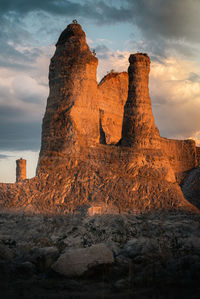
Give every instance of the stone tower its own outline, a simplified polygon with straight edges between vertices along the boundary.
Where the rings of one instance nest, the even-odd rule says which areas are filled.
[[[86,148],[94,145],[99,142],[99,109],[97,89],[96,71],[98,60],[88,47],[85,34],[82,28],[79,24],[70,24],[61,34],[56,45],[56,50],[54,55],[51,60],[49,71],[49,80],[50,92],[47,102],[46,112],[43,119],[42,132],[42,139],[41,148],[38,165],[38,172],[42,169],[44,172],[50,164],[53,165],[63,164],[64,160],[69,158]],[[49,162],[53,156],[53,163]]]
[[[159,132],[155,124],[151,106],[151,100],[149,94],[148,82],[149,82],[150,63],[150,59],[147,54],[138,53],[130,55],[129,59],[130,65],[128,70],[129,78],[129,83],[128,98],[124,108],[124,114],[122,132],[122,137],[121,144],[125,146],[131,146],[145,148],[155,148],[159,147],[159,141],[160,137]]]
[[[18,182],[22,181],[26,179],[26,160],[21,158],[17,160],[16,161],[16,182]]]

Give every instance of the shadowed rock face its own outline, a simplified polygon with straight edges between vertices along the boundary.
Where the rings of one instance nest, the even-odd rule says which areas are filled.
[[[99,108],[97,92],[96,72],[98,60],[92,54],[86,42],[86,36],[79,24],[70,24],[61,34],[56,45],[56,50],[50,64],[49,73],[49,79],[50,93],[47,101],[47,105],[42,127],[42,139],[40,155],[38,166],[38,170],[47,163],[46,158],[55,157],[63,154],[66,156],[78,151],[83,148],[96,144],[99,140]]]
[[[136,146],[142,148],[159,148],[159,132],[155,124],[151,106],[151,100],[150,100],[148,84],[149,80],[150,64],[150,60],[147,54],[137,53],[130,56],[129,60],[130,64],[128,71],[129,77],[129,85],[128,98],[124,108],[124,115],[122,133],[122,139],[121,144],[125,146]]]

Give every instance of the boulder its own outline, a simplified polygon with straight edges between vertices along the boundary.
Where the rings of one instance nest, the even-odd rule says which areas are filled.
[[[70,249],[60,256],[56,262],[52,265],[52,269],[56,272],[60,274],[64,275],[68,277],[77,277],[82,275],[90,269],[94,267],[99,265],[103,265],[112,264],[114,261],[113,255],[111,250],[104,244],[98,244],[87,248]]]

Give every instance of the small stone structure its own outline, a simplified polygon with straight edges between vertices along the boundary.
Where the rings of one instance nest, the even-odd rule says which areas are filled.
[[[102,207],[100,206],[93,206],[89,208],[88,211],[89,215],[92,216],[97,214],[101,215],[102,213]]]
[[[16,182],[18,182],[22,181],[26,179],[26,160],[21,158],[17,160],[16,161]]]

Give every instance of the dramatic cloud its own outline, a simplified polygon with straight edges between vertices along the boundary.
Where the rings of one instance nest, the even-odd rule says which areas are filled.
[[[126,0],[129,5],[129,9],[132,9],[134,21],[145,36],[155,42],[159,37],[163,37],[167,39],[177,39],[186,40],[192,42],[200,42],[199,28],[200,24],[200,2],[197,0],[183,0],[179,1],[169,0],[168,1],[162,0]]]
[[[150,87],[152,100],[156,118],[161,132],[164,136],[182,139],[191,137],[197,139],[199,135],[200,125],[200,119],[199,115],[200,107],[200,74],[199,67],[190,61],[177,59],[177,58],[172,57],[163,60],[162,63],[156,62],[152,62],[150,81]]]
[[[7,68],[1,65],[0,66],[0,145],[0,149],[5,150],[13,149],[11,150],[39,150],[40,145],[41,125],[42,118],[45,110],[46,100],[48,93],[48,66],[52,48],[49,50],[40,48],[40,56],[36,56],[34,60],[27,63],[27,68],[19,67],[17,70],[15,67],[11,68]],[[30,49],[26,51],[32,51]]]
[[[89,18],[101,23],[104,22],[109,23],[114,22],[124,21],[132,18],[131,13],[128,8],[123,6],[121,1],[116,1],[117,5],[113,5],[113,1],[72,1],[64,0],[60,1],[50,0],[37,1],[15,0],[13,3],[13,0],[3,0],[1,4],[0,11],[1,15],[10,14],[23,15],[27,14],[31,12],[43,12],[67,17],[70,16],[77,16]]]

